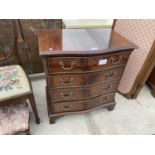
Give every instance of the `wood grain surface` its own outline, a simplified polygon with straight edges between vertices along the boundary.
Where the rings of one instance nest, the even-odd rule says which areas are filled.
[[[62,28],[61,27],[61,20],[59,19],[51,20],[53,19],[45,19],[47,20],[41,19],[18,19],[16,23],[18,35],[18,51],[17,55],[15,55],[7,62],[0,65],[19,64],[21,64],[24,69],[27,73],[38,73],[43,72],[43,65],[38,53],[39,48],[38,47],[38,40],[37,35],[39,30],[46,29]],[[12,49],[14,44],[14,40],[12,24],[11,20],[7,19],[0,19],[0,58],[4,57],[9,55],[11,50]]]

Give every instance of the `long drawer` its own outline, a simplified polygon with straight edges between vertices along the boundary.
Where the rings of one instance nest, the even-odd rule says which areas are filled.
[[[113,54],[104,55],[100,56],[88,57],[64,57],[50,58],[48,59],[48,63],[49,73],[51,74],[71,72],[97,71],[106,69],[121,66],[126,65],[128,58],[130,54],[130,52],[124,51],[126,52],[122,52]]]
[[[73,87],[75,88],[69,88],[57,89],[51,90],[52,102],[70,101],[77,100],[83,100],[92,98],[105,94],[105,93],[114,92],[116,91],[119,83],[119,81],[113,81],[115,82],[106,83],[98,85],[85,87],[77,88]]]
[[[97,97],[93,99],[81,101],[67,102],[61,102],[54,104],[53,103],[54,109],[54,111],[55,113],[68,112],[78,111],[87,110],[94,108],[103,104],[106,104],[114,101],[114,99],[115,93],[108,93],[110,94],[103,95],[99,97]]]
[[[115,68],[107,70],[105,70],[101,72],[97,72],[86,74],[88,73],[82,74],[72,74],[54,75],[49,77],[50,84],[52,88],[61,88],[70,87],[85,86],[98,84],[106,82],[114,81],[115,80],[119,80],[123,72],[124,68],[125,67],[118,67],[120,68]]]

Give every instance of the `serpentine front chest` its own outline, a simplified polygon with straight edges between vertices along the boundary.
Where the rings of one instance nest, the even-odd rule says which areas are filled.
[[[44,30],[39,32],[39,54],[42,56],[46,75],[46,79],[47,85],[46,89],[47,99],[48,112],[50,123],[55,122],[56,117],[67,114],[86,112],[99,108],[103,107],[107,108],[112,111],[116,103],[114,99],[117,89],[118,85],[131,52],[137,47],[132,43],[116,32],[115,32],[110,29],[104,29],[100,28],[98,29],[66,29]]]

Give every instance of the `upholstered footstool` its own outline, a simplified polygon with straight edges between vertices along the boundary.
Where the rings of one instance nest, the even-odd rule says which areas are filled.
[[[19,104],[6,106],[0,107],[0,134],[3,135],[11,135],[21,133],[31,134],[29,132],[29,113],[28,104],[26,103],[21,103]]]
[[[17,65],[13,65],[9,66],[6,66],[0,67],[0,108],[3,106],[7,106],[7,105],[20,103],[27,100],[30,102],[31,107],[36,119],[36,123],[39,124],[40,122],[40,121],[37,110],[36,103],[34,97],[33,91],[31,85],[27,76],[21,66]],[[19,110],[20,106],[18,107],[10,107],[13,108],[18,108]],[[0,116],[2,111],[2,109],[0,112]],[[25,108],[26,110],[26,107]]]

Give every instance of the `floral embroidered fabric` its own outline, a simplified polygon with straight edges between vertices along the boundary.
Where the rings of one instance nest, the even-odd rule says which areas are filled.
[[[0,100],[9,97],[19,94],[24,93],[30,91],[30,88],[28,80],[25,73],[22,68],[18,65],[14,65],[10,66],[0,67]]]
[[[15,134],[19,132],[23,132],[27,130],[29,127],[29,113],[28,104],[26,103],[21,103],[23,104],[12,105],[8,106],[0,107],[0,135],[6,135]]]
[[[0,70],[0,91],[12,91],[14,86],[18,89],[22,89],[22,85],[20,83],[20,74],[18,73],[19,71],[18,72],[17,66],[9,66],[7,67],[1,67]]]

